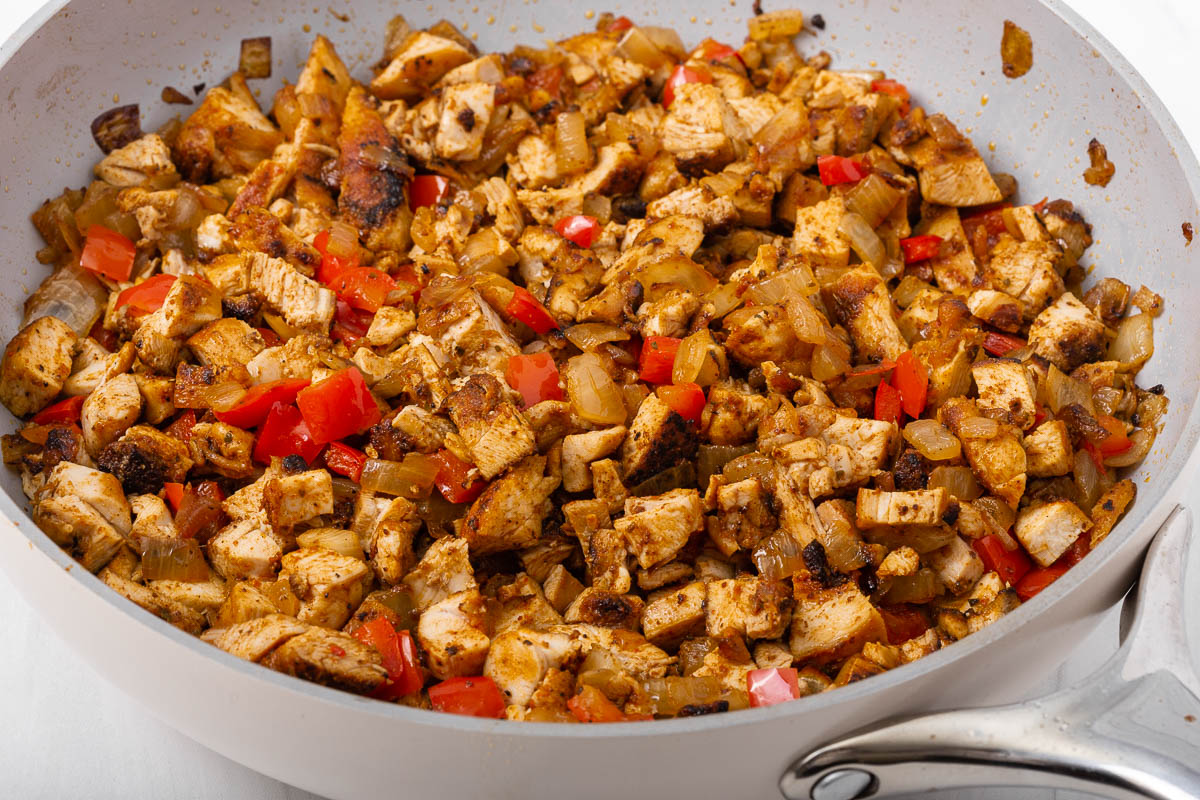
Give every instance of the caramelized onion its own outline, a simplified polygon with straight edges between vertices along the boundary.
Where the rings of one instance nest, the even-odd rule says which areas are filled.
[[[565,111],[558,115],[555,125],[555,149],[558,173],[563,176],[584,170],[589,166],[591,158],[587,138],[586,121],[583,113],[579,111]]]
[[[931,470],[927,484],[928,488],[933,489],[940,487],[945,488],[948,493],[957,499],[964,502],[974,500],[980,496],[982,491],[971,469],[964,466],[938,466]]]
[[[826,327],[828,323],[807,298],[800,296],[793,296],[785,303],[785,309],[794,334],[800,342],[812,344],[824,344],[826,340]]]
[[[209,569],[197,541],[191,538],[175,539],[151,537],[142,537],[139,541],[140,545],[142,573],[145,580],[170,580],[188,582],[197,582],[209,580]]]
[[[724,690],[719,679],[713,676],[668,676],[661,678],[650,678],[643,682],[643,689],[649,697],[653,706],[653,712],[658,716],[675,716],[685,707],[691,705],[707,705],[721,700]]]
[[[846,193],[845,204],[849,210],[861,216],[871,228],[875,228],[887,217],[901,197],[901,192],[890,185],[886,180],[875,173],[871,173],[865,178],[859,181]]]
[[[66,264],[47,278],[25,302],[22,327],[43,316],[53,316],[63,321],[80,337],[86,336],[107,305],[108,291],[89,271],[83,269],[74,261]]]
[[[957,434],[962,438],[981,439],[991,439],[999,435],[1000,429],[999,423],[995,420],[984,416],[964,418],[959,425]]]
[[[904,439],[926,458],[933,461],[941,461],[957,458],[961,452],[961,444],[958,438],[944,426],[932,419],[917,419],[907,424],[903,431]]]
[[[622,424],[627,417],[622,393],[604,367],[600,357],[592,353],[585,353],[569,359],[564,368],[564,375],[568,396],[573,409],[582,419],[601,425]]]
[[[1095,413],[1090,385],[1065,374],[1055,366],[1051,364],[1045,379],[1042,384],[1045,404],[1056,414],[1063,408],[1069,405],[1077,404],[1081,406],[1091,414]]]
[[[744,294],[744,298],[753,305],[766,305],[786,303],[792,297],[808,297],[818,292],[820,288],[810,268],[806,265],[800,264],[794,268],[774,275],[751,286]]]
[[[864,263],[870,264],[878,269],[883,266],[886,260],[886,249],[881,239],[875,232],[870,224],[859,214],[852,212],[847,212],[843,217],[839,226],[841,231],[847,238],[851,248]]]
[[[932,600],[943,592],[943,586],[936,573],[931,568],[922,568],[916,574],[909,576],[894,576],[889,579],[889,584],[879,599],[880,603],[889,605],[903,603],[923,604]]]
[[[325,549],[365,561],[361,543],[357,534],[349,530],[333,528],[317,528],[309,530],[297,535],[296,539],[298,547]]]
[[[360,480],[360,485],[364,491],[403,497],[410,500],[420,499],[429,496],[439,464],[430,457],[415,453],[408,453],[402,462],[379,459],[368,459],[363,468]]]
[[[764,538],[752,551],[751,558],[759,574],[768,580],[780,580],[791,576],[806,569],[800,546],[789,533],[780,530]]]
[[[1125,318],[1118,326],[1116,336],[1108,347],[1108,359],[1120,362],[1128,368],[1138,369],[1154,354],[1153,317],[1146,312]]]
[[[591,322],[585,322],[570,326],[563,332],[567,339],[581,351],[588,352],[595,350],[602,344],[609,342],[629,340],[630,335],[618,326],[607,323]]]

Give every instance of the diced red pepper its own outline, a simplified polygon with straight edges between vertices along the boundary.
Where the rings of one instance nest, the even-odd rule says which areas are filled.
[[[119,343],[119,338],[116,332],[105,328],[103,314],[96,321],[88,332],[88,336],[92,338],[108,351],[111,353],[117,350]]]
[[[900,391],[904,411],[911,417],[916,418],[920,416],[926,405],[928,385],[928,368],[909,350],[898,357],[892,381],[894,387]]]
[[[382,665],[388,673],[388,681],[373,693],[375,697],[383,699],[395,699],[418,692],[424,684],[424,677],[411,633],[407,630],[399,632],[381,615],[370,620],[355,630],[352,635],[362,643],[375,648],[382,656]]]
[[[184,487],[183,483],[167,482],[164,485],[164,491],[167,502],[169,503],[173,512],[177,512],[182,502],[184,494]]]
[[[1104,457],[1096,446],[1090,441],[1085,439],[1081,443],[1082,448],[1085,450],[1095,465],[1099,473],[1103,476],[1107,474],[1104,464]]]
[[[1035,405],[1034,425],[1035,427],[1039,425],[1049,417],[1048,411],[1039,403]]]
[[[279,345],[282,341],[278,334],[275,331],[268,327],[258,327],[254,329],[259,333],[267,347],[273,347]]]
[[[644,339],[639,358],[639,379],[648,383],[657,384],[671,383],[672,378],[672,371],[677,352],[681,342],[679,338],[663,336],[651,336]]]
[[[973,547],[988,571],[996,572],[1009,586],[1015,586],[1033,567],[1031,559],[1020,546],[1010,551],[1006,549],[1000,537],[993,533],[973,541]]]
[[[168,426],[165,432],[169,435],[186,443],[190,441],[192,429],[197,423],[197,418],[194,409],[187,409],[177,416]]]
[[[294,405],[277,402],[270,410],[261,428],[256,441],[253,454],[255,461],[269,465],[271,457],[285,457],[291,455],[298,455],[308,463],[312,463],[321,452],[322,444],[315,441],[300,410]]]
[[[1018,337],[996,332],[989,331],[984,335],[983,346],[986,351],[994,355],[1002,357],[1015,350],[1026,347],[1027,341]]]
[[[910,92],[904,84],[892,79],[879,79],[872,82],[871,87],[871,91],[879,93],[883,93],[891,95],[897,98],[901,101],[899,112],[901,116],[907,116],[910,110]]]
[[[904,260],[906,264],[918,263],[932,258],[938,255],[943,238],[935,235],[921,235],[901,239],[899,243],[903,253]]]
[[[656,397],[690,423],[696,427],[700,424],[702,413],[707,401],[703,389],[697,384],[692,383],[660,385],[656,390]]]
[[[400,266],[395,272],[393,276],[397,283],[397,288],[403,289],[409,291],[408,287],[412,287],[410,293],[413,294],[415,299],[419,299],[420,292],[423,287],[421,279],[414,265],[410,263]]]
[[[293,404],[299,392],[311,383],[306,379],[282,379],[251,387],[233,407],[223,412],[214,412],[219,421],[244,429],[253,428],[261,424],[276,403]]]
[[[536,300],[528,290],[523,287],[515,287],[513,296],[507,305],[505,311],[508,316],[526,325],[536,333],[544,335],[550,331],[559,328],[559,324],[544,306]]]
[[[1127,435],[1124,423],[1109,414],[1098,414],[1096,420],[1107,432],[1107,436],[1097,443],[1096,447],[1102,456],[1106,457],[1118,455],[1127,451],[1132,448],[1133,442]]]
[[[920,606],[909,604],[882,605],[878,609],[883,620],[889,644],[895,646],[922,635],[930,626],[928,613]]]
[[[621,722],[627,719],[623,711],[604,695],[602,691],[594,686],[585,684],[581,686],[575,695],[568,699],[567,706],[578,721],[586,723]]]
[[[564,395],[560,383],[560,374],[550,353],[544,351],[527,355],[518,355],[510,357],[505,375],[507,383],[522,395],[526,408],[546,400],[562,400]]]
[[[961,220],[966,238],[968,242],[973,242],[975,238],[975,230],[982,227],[989,236],[996,236],[1007,231],[1002,210],[1012,208],[1012,202],[1000,202],[982,207],[965,216]]]
[[[296,402],[313,439],[318,444],[323,444],[356,434],[379,422],[382,417],[381,412],[358,368],[350,365],[318,383],[309,386],[298,393]]]
[[[338,298],[336,302],[334,321],[330,335],[334,340],[343,341],[348,347],[352,347],[360,339],[366,335],[374,316],[371,312],[355,309],[344,299]]]
[[[414,211],[426,206],[437,206],[445,197],[449,190],[449,179],[439,175],[418,175],[413,177],[409,185],[409,207]]]
[[[176,531],[183,538],[193,538],[202,544],[218,532],[227,520],[221,506],[224,496],[218,485],[213,481],[204,481],[196,485],[189,484],[185,486],[174,519]]]
[[[123,235],[104,226],[93,224],[88,229],[80,260],[80,264],[83,268],[116,281],[126,281],[130,278],[136,252],[135,244]]]
[[[526,88],[531,92],[535,90],[543,90],[554,99],[561,99],[561,86],[564,75],[563,67],[558,64],[540,68],[526,79]]]
[[[693,58],[705,61],[723,61],[735,57],[742,62],[741,56],[736,49],[729,45],[707,37],[692,53]]]
[[[1049,567],[1041,567],[1033,569],[1024,576],[1014,587],[1020,599],[1024,602],[1029,600],[1068,571],[1069,566],[1056,564]]]
[[[127,305],[140,312],[147,313],[158,310],[163,304],[167,295],[177,278],[173,275],[158,274],[120,292],[115,303],[114,310]]]
[[[684,84],[693,83],[700,83],[711,84],[713,80],[712,75],[706,71],[692,68],[680,64],[672,71],[664,86],[662,94],[662,104],[664,108],[669,108],[673,102],[678,87]]]
[[[1090,532],[1086,531],[1079,535],[1073,543],[1054,564],[1053,566],[1062,566],[1071,567],[1078,563],[1090,552],[1091,548],[1090,542],[1091,536]]]
[[[764,707],[796,699],[801,696],[799,687],[798,672],[795,668],[770,668],[750,670],[747,675],[747,691],[751,707]]]
[[[79,423],[82,406],[86,399],[85,394],[66,398],[45,408],[33,416],[31,422],[40,425],[67,423]]]
[[[876,388],[874,407],[874,418],[881,421],[899,423],[903,412],[902,397],[900,391],[885,381],[881,381]]]
[[[473,465],[460,459],[450,451],[443,449],[432,457],[437,466],[437,472],[433,481],[446,500],[452,503],[465,503],[474,501],[488,484],[482,477],[469,478]]]
[[[850,158],[832,155],[818,157],[817,162],[820,180],[823,185],[829,186],[858,181],[866,177],[870,173],[866,167]]]
[[[378,269],[371,267],[354,267],[343,271],[328,284],[341,298],[353,308],[374,313],[385,304],[388,296],[396,287],[396,283],[389,275]]]
[[[595,217],[584,215],[573,215],[564,218],[555,223],[554,228],[559,235],[580,247],[586,249],[592,246],[601,227]]]
[[[607,32],[621,32],[633,27],[633,23],[627,16],[619,16],[607,28]]]
[[[450,678],[429,688],[428,692],[431,705],[436,711],[488,718],[499,718],[503,716],[506,703],[500,691],[492,679],[484,676]]]
[[[331,254],[327,250],[331,231],[323,230],[316,235],[313,240],[313,246],[322,254],[322,261],[318,268],[317,275],[318,281],[329,286],[334,281],[344,272],[358,267],[358,256],[348,257],[341,257]]]
[[[349,478],[355,482],[359,482],[367,457],[365,453],[341,442],[330,442],[326,449],[324,456],[326,467],[331,471]]]
[[[1048,196],[1046,196],[1032,206],[1033,210],[1040,215],[1042,214],[1048,202]]]

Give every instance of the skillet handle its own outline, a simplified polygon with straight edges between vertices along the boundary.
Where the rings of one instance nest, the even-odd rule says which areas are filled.
[[[1136,594],[1125,601],[1136,603],[1136,615],[1122,647],[1100,670],[1081,685],[1021,704],[944,712],[888,723],[856,733],[813,751],[794,762],[780,780],[781,793],[789,800],[839,800],[980,786],[1033,786],[1084,791],[1108,798],[1153,798],[1157,800],[1194,800],[1200,797],[1200,688],[1184,636],[1184,573],[1187,563],[1190,514],[1178,507],[1160,530],[1147,557]]]

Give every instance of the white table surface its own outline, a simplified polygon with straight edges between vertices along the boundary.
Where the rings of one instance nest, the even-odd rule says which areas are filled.
[[[202,747],[163,724],[100,679],[55,634],[49,631],[0,573],[0,619],[3,623],[5,650],[0,656],[0,796],[33,800],[40,798],[204,798],[213,800],[309,800],[315,796],[260,775]],[[1195,43],[1200,40],[1200,2],[1194,0],[1068,0],[1126,55],[1170,108],[1196,150],[1200,151],[1200,104],[1195,101]],[[1116,649],[1117,619],[1111,613],[1063,668],[1045,682],[1046,691],[1080,680]],[[6,38],[41,4],[39,0],[3,0],[0,21],[0,40]],[[1054,796],[1049,792],[999,790],[968,793],[972,799],[1040,800]],[[820,0],[798,0],[797,6],[820,10]],[[961,791],[952,797],[967,798]]]

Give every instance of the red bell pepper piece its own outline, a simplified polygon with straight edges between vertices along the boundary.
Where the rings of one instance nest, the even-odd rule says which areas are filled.
[[[87,396],[81,395],[66,398],[43,409],[33,416],[31,423],[42,425],[69,423],[79,423],[80,419],[82,406]]]
[[[961,220],[968,243],[973,242],[976,229],[983,228],[989,236],[996,236],[1007,231],[1002,210],[1012,208],[1012,202],[1004,201],[984,206],[967,215],[963,216]]]
[[[1054,564],[1056,566],[1060,565],[1068,567],[1073,566],[1083,559],[1091,550],[1090,541],[1091,537],[1090,532],[1085,532],[1079,535],[1073,543]]]
[[[83,268],[116,281],[126,281],[130,278],[136,252],[134,243],[118,232],[94,223],[88,229],[83,250],[80,259],[80,264]]]
[[[554,99],[561,99],[561,86],[564,75],[564,71],[561,65],[556,64],[551,66],[542,67],[526,79],[526,88],[531,92],[538,90],[544,91]]]
[[[168,426],[165,432],[169,435],[186,443],[190,441],[192,429],[197,423],[197,418],[194,409],[187,409],[180,414]]]
[[[661,336],[650,336],[644,340],[639,357],[639,379],[648,383],[659,384],[671,383],[673,366],[682,339],[673,337]]]
[[[707,37],[692,53],[693,58],[704,61],[724,61],[735,57],[745,66],[741,56],[736,49],[729,45]]]
[[[633,27],[633,23],[627,16],[619,16],[607,28],[607,32],[621,32]]]
[[[256,327],[255,329],[262,337],[267,347],[273,347],[279,345],[282,341],[278,334],[275,331],[268,327]]]
[[[260,430],[254,448],[253,457],[258,463],[269,464],[271,457],[285,457],[289,455],[298,455],[308,463],[312,463],[320,453],[322,448],[321,444],[315,441],[300,410],[294,405],[277,402],[270,410]]]
[[[96,321],[88,332],[88,336],[95,340],[109,352],[114,352],[118,349],[119,343],[119,338],[116,332],[105,328],[103,324],[104,320],[102,314]]]
[[[621,722],[628,719],[622,710],[617,706],[597,687],[584,684],[567,702],[567,707],[579,722],[592,723]]]
[[[510,357],[505,375],[507,383],[522,395],[526,408],[546,400],[562,400],[564,396],[560,383],[560,374],[550,353],[544,351],[527,355],[519,355]]]
[[[989,331],[984,335],[983,346],[986,351],[994,355],[1002,357],[1013,351],[1026,346],[1026,340],[1010,335]]]
[[[334,340],[343,341],[348,347],[352,347],[355,343],[365,335],[369,328],[374,315],[373,313],[352,308],[346,300],[339,298],[336,302],[334,322],[330,334]]]
[[[182,502],[184,494],[184,487],[183,483],[167,482],[163,484],[166,500],[170,505],[173,512],[177,512]]]
[[[374,313],[385,304],[388,296],[396,287],[396,283],[389,275],[378,269],[371,267],[353,267],[343,271],[328,284],[341,298],[353,308]]]
[[[148,313],[155,311],[161,307],[168,293],[176,280],[176,275],[158,274],[122,291],[118,295],[114,308],[119,309],[124,306],[128,305],[140,312]]]
[[[1023,549],[1007,550],[1000,538],[993,533],[973,541],[973,547],[987,570],[996,572],[1009,586],[1015,586],[1033,567],[1032,561]]]
[[[429,688],[428,693],[432,707],[438,711],[487,718],[499,718],[503,716],[506,703],[500,691],[492,679],[484,676],[450,678]]]
[[[893,386],[900,391],[903,409],[910,416],[916,419],[920,416],[926,405],[928,385],[928,368],[909,350],[898,357],[892,380]]]
[[[747,691],[751,707],[764,707],[800,698],[798,671],[794,668],[752,669],[747,675]]]
[[[890,79],[879,79],[872,82],[870,91],[887,94],[897,97],[901,102],[899,112],[901,116],[907,116],[911,107],[909,90],[903,83]]]
[[[706,71],[692,68],[680,64],[672,71],[665,84],[662,93],[662,104],[664,108],[669,108],[673,102],[678,86],[689,83],[699,83],[712,84],[713,80],[712,75]]]
[[[425,206],[436,206],[444,199],[449,190],[449,179],[439,175],[416,175],[409,184],[409,206],[414,211]]]
[[[907,604],[896,604],[894,605],[880,606],[878,609],[884,622],[889,644],[895,646],[921,635],[930,627],[928,613],[919,606]]]
[[[584,215],[572,215],[561,219],[555,223],[554,228],[559,235],[580,247],[586,249],[592,246],[601,227],[595,217]]]
[[[885,381],[881,381],[876,390],[874,405],[874,419],[882,421],[900,423],[903,411],[901,392]]]
[[[506,314],[510,317],[526,325],[536,333],[544,335],[550,331],[559,328],[559,324],[545,307],[535,299],[529,291],[522,287],[515,287],[513,296],[505,308]]]
[[[316,235],[313,240],[313,246],[322,254],[322,261],[318,268],[317,277],[318,281],[328,286],[344,272],[358,267],[358,258],[357,254],[351,257],[340,257],[328,252],[328,243],[331,235],[329,230],[323,230]]]
[[[362,470],[365,465],[367,458],[365,453],[341,442],[330,442],[325,451],[324,455],[326,467],[331,471],[349,478],[355,482],[360,482]]]
[[[1025,603],[1068,571],[1069,566],[1056,564],[1046,567],[1041,567],[1033,569],[1024,576],[1014,587],[1020,599]]]
[[[443,449],[432,457],[438,468],[433,482],[446,500],[452,503],[466,503],[475,500],[487,485],[487,481],[480,477],[471,478],[470,475],[473,465],[460,459],[450,451]]]
[[[313,439],[317,444],[323,444],[356,434],[379,422],[382,414],[357,367],[350,366],[335,373],[321,382],[309,386],[298,393],[296,402]]]
[[[287,405],[294,403],[298,393],[311,383],[306,379],[282,379],[251,387],[233,407],[225,412],[213,412],[221,422],[241,428],[248,429],[258,426],[265,420],[272,407],[277,403],[283,403]]]
[[[404,290],[409,293],[413,294],[415,299],[419,299],[420,292],[423,287],[421,279],[414,265],[409,263],[400,266],[395,272],[393,276],[397,283],[397,287]]]
[[[362,643],[375,648],[382,657],[382,665],[388,672],[387,682],[373,693],[376,698],[395,699],[418,692],[424,684],[424,676],[411,634],[408,630],[398,632],[384,617],[375,617],[355,630],[352,635]]]
[[[818,157],[817,164],[821,183],[828,186],[858,181],[866,177],[869,171],[866,167],[850,158],[832,155]]]
[[[1098,414],[1097,421],[1107,432],[1107,436],[1097,443],[1096,447],[1102,456],[1106,457],[1118,455],[1127,451],[1132,448],[1133,442],[1127,435],[1124,423],[1109,414]]]
[[[221,504],[226,497],[214,481],[204,481],[196,485],[189,484],[184,487],[174,519],[176,531],[181,538],[193,538],[202,544],[216,534],[225,523],[227,518],[222,509]]]
[[[918,263],[937,256],[943,239],[935,235],[920,235],[899,240],[903,255],[905,264]]]
[[[695,426],[700,424],[703,409],[707,401],[702,388],[694,382],[676,385],[670,384],[659,386],[656,390],[656,394],[659,399],[686,420]]]

